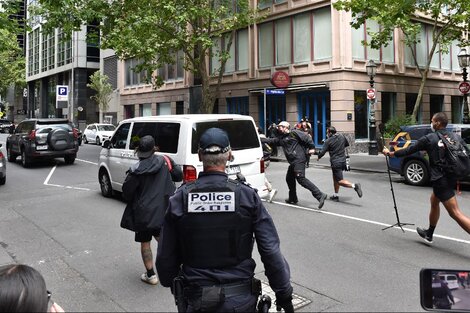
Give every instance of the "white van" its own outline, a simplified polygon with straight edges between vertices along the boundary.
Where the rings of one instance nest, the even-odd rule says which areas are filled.
[[[264,185],[265,177],[263,155],[259,136],[253,118],[249,116],[229,114],[188,114],[186,115],[167,115],[131,118],[120,122],[111,139],[104,142],[100,156],[98,177],[103,197],[111,197],[114,191],[122,192],[122,185],[126,176],[126,172],[130,166],[136,163],[138,159],[134,152],[135,146],[141,137],[148,135],[152,135],[160,152],[171,157],[178,165],[182,166],[184,177],[183,182],[195,180],[198,174],[204,168],[198,158],[198,146],[199,138],[206,129],[213,127],[224,129],[228,134],[234,159],[226,168],[230,178],[236,178],[236,173],[241,173],[249,184],[258,190],[260,197],[266,197],[268,193]]]
[[[457,277],[455,274],[439,274],[440,279],[447,283],[449,289],[458,289],[459,287],[459,285]]]

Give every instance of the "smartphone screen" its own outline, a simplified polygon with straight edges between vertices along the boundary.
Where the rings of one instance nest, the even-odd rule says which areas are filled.
[[[426,310],[462,312],[470,312],[470,270],[424,269],[420,271],[420,283],[421,305]]]

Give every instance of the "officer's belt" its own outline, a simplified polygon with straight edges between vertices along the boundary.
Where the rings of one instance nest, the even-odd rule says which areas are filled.
[[[227,284],[215,285],[218,287],[222,288],[222,291],[226,298],[227,297],[234,296],[244,294],[248,294],[259,295],[261,291],[261,286],[258,282],[257,284],[255,279],[250,280],[250,281],[242,283]],[[184,288],[184,297],[200,297],[202,294],[202,288],[211,286],[188,286]]]

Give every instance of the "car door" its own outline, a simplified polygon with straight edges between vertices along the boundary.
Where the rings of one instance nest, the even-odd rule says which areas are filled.
[[[120,191],[122,191],[122,185],[126,177],[126,173],[129,168],[129,164],[137,162],[137,159],[134,154],[134,151],[129,149],[129,137],[130,133],[131,123],[125,123],[120,125],[116,131],[111,139],[111,145],[109,149],[107,149],[107,164],[110,172],[111,180],[113,185],[113,189]],[[133,162],[129,161],[133,159]]]

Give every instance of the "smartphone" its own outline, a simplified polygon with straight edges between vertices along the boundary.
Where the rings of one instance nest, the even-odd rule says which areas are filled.
[[[423,309],[430,311],[451,312],[470,312],[470,270],[440,269],[433,269],[425,268],[420,271],[420,299]]]

